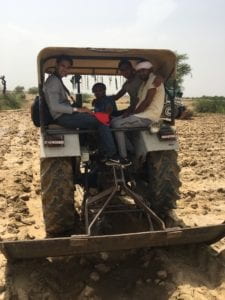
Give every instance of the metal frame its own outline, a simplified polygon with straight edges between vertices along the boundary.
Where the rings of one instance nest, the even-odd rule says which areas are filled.
[[[114,184],[113,186],[105,190],[94,196],[86,198],[84,205],[85,215],[85,223],[86,235],[90,236],[92,228],[97,222],[101,215],[103,214],[113,198],[118,192],[124,191],[126,195],[130,196],[134,201],[136,205],[144,211],[148,219],[149,223],[149,228],[151,231],[155,229],[154,228],[152,220],[156,222],[161,230],[165,230],[165,225],[163,221],[154,213],[144,201],[142,197],[130,189],[126,183],[124,173],[124,168],[120,165],[112,165]],[[104,200],[104,204],[100,208],[96,208],[97,212],[94,217],[90,222],[89,219],[89,210],[91,205],[101,201]],[[122,212],[126,212],[131,210],[124,209]]]
[[[204,243],[209,244],[215,243],[225,236],[225,224],[214,225],[188,228],[171,228],[164,230],[121,234],[98,236],[76,235],[69,237],[49,239],[15,241],[4,241],[0,242],[0,250],[5,256],[8,259],[14,260],[19,259],[29,259],[45,257],[67,256],[76,255],[87,253],[93,253],[105,251],[114,251],[139,248],[160,247],[179,245]]]

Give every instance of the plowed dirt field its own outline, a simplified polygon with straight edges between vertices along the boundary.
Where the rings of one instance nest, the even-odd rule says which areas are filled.
[[[0,253],[0,299],[18,300],[34,300],[107,299],[181,299],[185,300],[192,299],[200,300],[207,299],[225,299],[225,239],[211,246],[197,245],[156,249],[149,249],[111,254],[103,253],[93,256],[74,257],[52,260],[43,259],[39,260],[23,261],[13,263],[9,262]],[[0,132],[0,239],[32,239],[45,237],[42,215],[39,174],[39,132],[31,123],[28,109],[16,111],[4,111],[0,112],[1,127]],[[176,125],[180,143],[179,162],[181,169],[181,198],[178,202],[177,215],[181,217],[186,224],[191,226],[215,224],[222,223],[225,219],[225,116],[213,114],[196,115],[192,120],[178,120]]]

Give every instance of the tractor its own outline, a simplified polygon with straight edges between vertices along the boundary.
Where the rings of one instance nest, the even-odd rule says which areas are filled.
[[[74,222],[74,232],[67,236],[58,236],[36,240],[12,241],[1,241],[0,248],[7,258],[20,259],[74,255],[79,254],[150,247],[159,247],[172,245],[196,243],[212,243],[222,238],[225,234],[225,224],[190,228],[181,223],[173,214],[179,195],[179,188],[181,184],[179,177],[180,168],[177,161],[178,151],[178,142],[175,127],[175,95],[169,97],[170,115],[156,123],[152,123],[148,128],[116,128],[111,131],[122,130],[133,137],[135,153],[129,154],[133,165],[126,167],[119,165],[106,166],[100,159],[98,149],[98,142],[95,129],[67,129],[54,124],[46,124],[44,110],[46,105],[43,87],[47,75],[54,73],[57,58],[61,55],[67,55],[74,61],[69,71],[78,86],[78,91],[74,105],[82,106],[82,91],[79,84],[84,76],[88,78],[102,77],[119,78],[118,64],[121,59],[126,58],[134,64],[143,59],[151,61],[157,71],[165,80],[165,86],[169,79],[174,81],[175,89],[176,69],[176,54],[169,50],[131,49],[81,48],[49,47],[40,51],[37,60],[38,71],[40,126],[40,154],[42,202],[46,230],[52,226],[65,227]],[[82,188],[82,199],[76,199],[76,187]],[[55,203],[60,203],[62,207],[59,211],[54,210]]]

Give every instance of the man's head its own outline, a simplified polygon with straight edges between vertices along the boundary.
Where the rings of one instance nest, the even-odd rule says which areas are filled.
[[[73,61],[71,57],[70,56],[62,55],[58,57],[56,61],[56,72],[60,77],[64,77],[67,76],[68,72],[70,68],[73,64]]]
[[[123,76],[127,79],[128,79],[132,78],[135,72],[132,65],[130,61],[126,59],[123,59],[119,62],[118,67],[119,69],[122,76]]]
[[[143,81],[147,81],[149,77],[150,73],[154,72],[153,71],[153,66],[151,62],[147,60],[142,61],[138,62],[135,68],[136,71],[138,75]]]
[[[93,92],[97,100],[98,99],[104,97],[106,94],[106,85],[103,83],[97,83],[95,84],[94,84],[92,88],[92,92]]]

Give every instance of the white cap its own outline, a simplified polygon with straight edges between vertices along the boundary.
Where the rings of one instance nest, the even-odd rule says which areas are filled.
[[[136,67],[135,65],[135,70],[137,71],[141,69],[151,69],[153,66],[151,62],[149,61],[145,61],[137,63]]]

